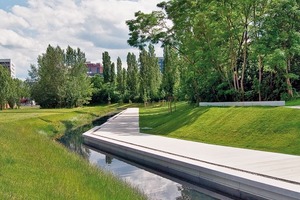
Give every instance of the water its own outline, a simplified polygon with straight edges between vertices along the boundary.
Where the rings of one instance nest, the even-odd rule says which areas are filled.
[[[180,200],[199,199],[203,200],[224,199],[230,199],[226,197],[183,181],[159,172],[117,157],[108,153],[97,150],[84,145],[83,144],[83,140],[82,133],[92,128],[93,126],[100,125],[106,121],[111,115],[95,121],[91,124],[80,127],[74,130],[67,131],[63,137],[59,141],[72,151],[77,153],[87,159],[91,163],[98,166],[102,169],[110,172],[121,178],[123,180],[138,188],[146,194],[150,199],[157,200],[163,199],[164,200]]]

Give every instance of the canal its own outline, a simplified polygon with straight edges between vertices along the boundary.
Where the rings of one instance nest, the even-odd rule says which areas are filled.
[[[118,177],[144,192],[150,199],[157,200],[163,199],[164,200],[191,200],[196,199],[207,200],[220,199],[225,200],[230,198],[201,187],[194,185],[155,170],[131,162],[110,154],[87,146],[83,144],[83,139],[82,134],[93,127],[98,126],[104,123],[116,113],[113,113],[96,120],[91,124],[67,131],[63,137],[58,140],[72,151],[87,159],[91,163],[106,171],[112,173]]]

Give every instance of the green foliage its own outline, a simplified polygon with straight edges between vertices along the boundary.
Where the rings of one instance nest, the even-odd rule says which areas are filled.
[[[132,101],[136,101],[139,97],[139,90],[140,84],[139,77],[138,64],[136,58],[136,56],[132,53],[128,53],[127,58],[127,77],[126,82],[127,88],[129,95],[129,99]]]
[[[45,53],[38,58],[38,67],[31,66],[31,70],[29,74],[31,76],[32,92],[32,96],[39,104],[43,108],[71,107],[80,106],[89,102],[92,92],[90,80],[87,76],[87,69],[85,65],[85,55],[79,48],[76,50],[69,47],[67,48],[66,53],[58,46],[55,48],[49,45]]]
[[[6,108],[7,104],[8,104],[11,109],[15,108],[16,106],[20,108],[20,99],[23,97],[30,97],[30,92],[29,85],[25,82],[22,81],[18,79],[12,79],[10,76],[9,71],[0,65],[0,108],[1,110]]]
[[[299,32],[300,6],[298,1],[294,0],[289,1],[285,0],[267,1],[260,0],[254,1],[247,0],[219,1],[173,0],[157,4],[163,11],[154,11],[149,14],[140,12],[135,13],[135,18],[126,22],[130,31],[128,43],[133,46],[143,49],[148,42],[155,43],[161,42],[163,46],[170,46],[175,49],[181,62],[179,95],[193,102],[205,101],[279,100],[286,94],[291,98],[295,88],[299,91],[300,36]],[[166,75],[163,79],[163,89],[168,92],[166,85],[169,79]],[[149,91],[146,87],[139,91]]]
[[[145,103],[146,98],[148,102],[150,100],[158,99],[158,95],[159,89],[161,82],[161,74],[159,69],[158,60],[156,57],[155,53],[154,46],[150,44],[148,47],[148,52],[144,49],[141,51],[139,59],[140,63],[140,96],[142,96]]]
[[[103,72],[104,82],[106,83],[111,81],[111,68],[112,62],[111,64],[111,59],[108,52],[104,52],[103,54],[102,52],[102,58],[103,68]]]
[[[231,107],[227,108],[207,107],[194,107],[185,103],[178,103],[176,112],[169,113],[167,107],[143,108],[140,109],[140,128],[149,127],[152,129],[140,129],[143,132],[188,140],[213,144],[252,149],[291,154],[300,155],[299,143],[300,141],[300,123],[299,125],[300,110],[281,107]]]
[[[118,91],[122,91],[124,92],[123,78],[122,69],[122,62],[119,56],[117,59],[117,89]]]
[[[2,66],[0,64],[0,105],[1,111],[4,107],[5,109],[5,104],[6,104],[8,99],[10,95],[11,89],[11,84],[12,80],[9,74],[9,71]]]

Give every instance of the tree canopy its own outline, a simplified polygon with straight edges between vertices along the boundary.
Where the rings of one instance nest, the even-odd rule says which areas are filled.
[[[299,25],[300,13],[300,3],[296,0],[274,0],[270,1],[254,0],[207,1],[203,0],[174,0],[161,3],[157,5],[162,11],[154,11],[148,14],[140,12],[135,13],[135,18],[126,22],[130,31],[128,43],[143,50],[147,43],[160,43],[164,46],[168,46],[175,50],[183,62],[181,66],[185,71],[180,70],[181,74],[181,91],[192,101],[232,101],[255,100],[276,100],[292,98],[299,84],[300,29]]]
[[[62,50],[59,46],[55,47],[49,45],[45,54],[38,56],[38,67],[32,66],[29,75],[32,75],[31,79],[35,80],[32,87],[32,96],[39,104],[43,108],[50,108],[71,107],[80,106],[89,102],[92,91],[92,86],[90,80],[87,76],[87,69],[85,65],[86,60],[85,55],[79,48],[73,49],[69,46],[66,51]]]

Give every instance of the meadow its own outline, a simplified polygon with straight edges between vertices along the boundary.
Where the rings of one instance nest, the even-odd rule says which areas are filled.
[[[90,165],[88,161],[73,153],[72,153],[55,140],[65,133],[80,126],[92,123],[93,120],[115,110],[117,105],[101,106],[70,109],[42,109],[29,107],[16,110],[10,110],[0,111],[0,199],[102,199],[146,199],[142,193],[110,174],[102,171],[95,166]]]

